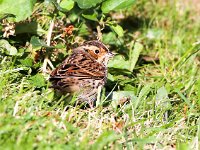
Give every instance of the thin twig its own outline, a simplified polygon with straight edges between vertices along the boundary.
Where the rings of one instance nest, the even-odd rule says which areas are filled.
[[[47,72],[46,68],[47,70],[47,64],[49,64],[52,69],[54,68],[53,65],[49,59],[48,52],[46,52],[46,53],[43,65],[42,70],[45,74]],[[51,38],[53,30],[54,25],[54,21],[52,20],[51,19],[50,25],[47,36],[47,46],[50,46],[51,42]]]
[[[47,45],[50,46],[51,39],[52,31],[53,33],[54,22],[55,21],[51,20],[50,25],[47,36]]]
[[[97,39],[100,41],[102,41],[102,34],[101,29],[99,24],[97,27]]]

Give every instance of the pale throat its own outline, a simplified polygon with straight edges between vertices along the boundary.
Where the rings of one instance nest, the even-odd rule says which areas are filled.
[[[106,55],[102,56],[97,59],[97,62],[102,63],[105,65],[103,66],[107,66],[109,59],[110,58]]]

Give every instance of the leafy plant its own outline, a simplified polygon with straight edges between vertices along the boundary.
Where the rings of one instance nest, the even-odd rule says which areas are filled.
[[[97,38],[96,35],[101,39],[103,38],[102,33],[103,29],[109,27],[110,33],[113,33],[119,37],[117,38],[122,38],[124,35],[124,31],[122,27],[114,20],[110,18],[108,13],[114,11],[118,11],[124,9],[126,9],[135,3],[135,0],[123,0],[118,3],[117,1],[109,0],[104,1],[100,0],[95,1],[89,0],[63,0],[58,3],[56,0],[45,0],[43,3],[34,1],[36,0],[28,1],[21,0],[18,2],[10,0],[8,1],[2,1],[0,7],[2,8],[0,12],[4,17],[3,20],[3,27],[4,29],[8,28],[8,31],[4,31],[4,33],[7,37],[12,36],[9,31],[11,29],[10,24],[14,22],[15,32],[16,36],[23,36],[24,40],[29,44],[22,57],[27,57],[24,61],[19,61],[23,67],[23,65],[27,65],[27,60],[34,60],[34,62],[38,61],[38,54],[39,56],[39,61],[41,61],[46,57],[47,63],[52,67],[51,63],[47,59],[53,55],[54,55],[53,49],[63,49],[65,43],[73,43],[77,37],[86,36],[93,38]],[[11,45],[9,49],[5,44],[1,46],[3,47],[7,54],[13,55],[17,55],[17,50]],[[42,67],[42,72],[46,70],[46,64],[44,59],[43,68],[42,63],[38,63],[37,67]],[[68,34],[67,28],[69,25],[73,25],[72,34]],[[92,30],[96,30],[96,34],[94,36],[89,26],[93,24],[93,21],[95,25]],[[50,41],[57,44],[51,45]],[[29,67],[34,67],[29,62]],[[10,44],[4,39],[4,43]],[[47,15],[40,15],[41,12],[45,14]],[[129,69],[133,70],[134,65]],[[41,49],[46,50],[41,53]],[[137,62],[137,58],[133,61]],[[52,28],[51,25],[49,22],[52,22]],[[11,3],[16,4],[12,6]],[[6,14],[12,14],[7,16]],[[28,38],[24,38],[25,35]],[[56,59],[62,59],[61,57]],[[59,57],[60,55],[55,54]],[[32,80],[33,82],[37,80]],[[34,83],[37,85],[39,83]],[[9,7],[10,5],[13,7]]]

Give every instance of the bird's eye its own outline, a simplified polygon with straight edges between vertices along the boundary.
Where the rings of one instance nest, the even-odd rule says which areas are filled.
[[[98,54],[99,52],[99,50],[95,50],[95,53]]]

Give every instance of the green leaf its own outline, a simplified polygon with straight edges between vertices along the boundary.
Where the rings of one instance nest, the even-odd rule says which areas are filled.
[[[120,25],[116,24],[111,24],[109,25],[111,28],[119,37],[123,37],[124,33],[124,31],[122,27]]]
[[[14,18],[15,16],[16,15],[5,13],[4,14],[0,14],[0,21],[2,21],[2,20],[10,17]]]
[[[99,21],[98,20],[97,18],[98,14],[94,12],[93,14],[82,14],[83,17],[89,20],[95,21]]]
[[[108,0],[104,2],[103,1],[101,9],[103,13],[107,13],[112,10],[117,10],[127,8],[131,6],[135,3],[136,0]]]
[[[128,60],[124,60],[126,59],[121,55],[117,55],[115,56],[109,61],[108,66],[108,67],[112,68],[123,69],[129,70],[130,64]]]
[[[125,59],[122,55],[118,55],[114,56],[110,61],[109,60],[108,67],[112,68],[123,69],[129,70],[131,73],[135,67],[136,63],[138,60],[140,54],[143,48],[143,45],[137,42],[136,42],[134,46],[134,47],[133,51],[131,47],[129,60],[125,60]]]
[[[36,49],[42,47],[44,45],[44,41],[43,43],[38,37],[33,36],[31,39],[30,43],[31,43],[33,48]]]
[[[134,45],[134,49],[132,51],[131,49],[130,56],[130,60],[129,58],[130,62],[130,71],[134,71],[133,70],[135,67],[136,63],[138,60],[140,54],[143,49],[143,45],[138,42],[137,41]]]
[[[27,59],[20,60],[21,64],[22,64],[27,67],[32,67],[33,65],[33,59],[29,58],[25,58]]]
[[[107,75],[108,80],[113,81],[115,81],[115,79],[113,75],[109,73],[108,72],[108,77]]]
[[[42,28],[39,23],[35,22],[24,22],[16,24],[16,29],[15,27],[16,35],[19,34],[28,33],[41,35],[45,33],[46,33],[46,31],[42,29]]]
[[[3,54],[4,53],[8,55],[17,55],[18,52],[16,48],[10,45],[9,42],[3,39],[1,40],[0,41],[0,52],[1,50]]]
[[[110,33],[105,34],[107,33],[103,34],[103,43],[111,45],[111,44],[114,45],[118,45],[119,40],[117,38],[116,34],[113,32],[108,32]]]
[[[46,86],[45,85],[45,80],[43,75],[41,74],[37,74],[35,75],[31,77],[30,76],[29,82],[33,85],[39,88]]]
[[[66,11],[70,11],[74,6],[74,1],[72,0],[62,0],[60,4],[59,4],[61,8],[65,9]]]
[[[39,37],[33,36],[31,39],[30,43],[32,44],[32,48],[36,50],[38,50],[42,47],[50,48],[54,48],[54,47],[46,45],[46,43],[38,38]]]
[[[15,19],[13,19],[17,22],[24,20],[32,14],[32,12],[34,5],[36,2],[36,0],[0,0],[0,14],[11,14],[15,15]]]
[[[89,8],[94,7],[99,3],[103,1],[101,0],[94,0],[96,1],[92,0],[75,0],[73,1],[77,2],[78,6],[82,9],[86,9]]]
[[[78,31],[78,35],[81,36],[89,35],[90,33],[88,30],[88,28],[86,24],[84,22],[80,27]]]

